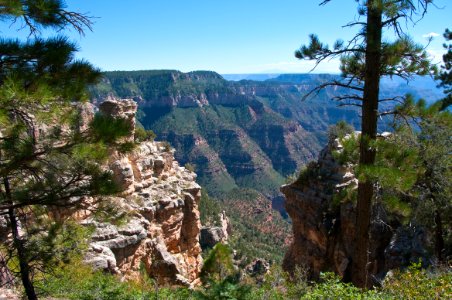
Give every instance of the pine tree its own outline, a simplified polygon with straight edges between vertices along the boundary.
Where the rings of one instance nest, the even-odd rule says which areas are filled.
[[[360,106],[362,113],[359,167],[362,171],[374,165],[377,151],[372,145],[377,135],[377,121],[379,116],[389,114],[394,112],[379,112],[379,102],[401,101],[400,95],[390,99],[379,99],[380,80],[382,76],[397,76],[408,80],[414,75],[423,75],[430,74],[433,69],[422,46],[416,44],[404,33],[400,21],[412,21],[416,17],[422,18],[433,1],[429,0],[419,0],[415,1],[407,0],[364,0],[358,1],[358,12],[361,18],[346,25],[350,27],[358,26],[362,29],[347,43],[341,40],[337,41],[331,49],[320,41],[316,35],[310,35],[310,45],[301,47],[295,54],[297,58],[315,60],[317,64],[326,59],[340,57],[342,78],[319,86],[308,95],[315,93],[328,86],[337,86],[349,89],[353,92],[344,96],[334,98],[346,105]],[[358,192],[356,226],[354,254],[352,260],[352,282],[359,287],[369,287],[371,283],[368,273],[369,261],[368,257],[369,241],[369,232],[371,217],[371,208],[375,186],[371,178],[366,178],[365,174],[361,174],[358,186]],[[388,33],[391,28],[395,38],[391,43],[383,38],[383,32]],[[332,0],[324,0],[321,5],[326,4]]]
[[[88,17],[82,14],[66,11],[64,1],[52,0],[13,0],[0,2],[0,16],[5,20],[21,21],[30,32],[30,38],[24,41],[0,39],[0,216],[6,217],[12,239],[6,250],[18,261],[18,272],[28,299],[38,299],[33,282],[36,270],[45,271],[45,259],[51,259],[51,253],[42,251],[42,240],[52,243],[50,238],[55,227],[50,215],[59,207],[74,208],[83,204],[83,196],[108,194],[116,191],[110,174],[101,168],[100,164],[106,159],[108,146],[117,146],[118,138],[129,133],[124,121],[105,120],[106,116],[98,116],[84,128],[80,127],[77,108],[88,99],[87,85],[96,83],[101,73],[88,62],[74,60],[74,54],[78,47],[63,36],[47,39],[39,38],[39,31],[43,28],[62,29],[69,26],[82,33],[85,28],[91,29],[91,23]],[[102,125],[109,124],[109,129]]]
[[[449,107],[452,103],[452,44],[448,44],[444,43],[443,46],[447,51],[443,56],[444,65],[441,66],[441,72],[437,75],[436,79],[441,81],[438,87],[442,87],[445,89],[444,92],[446,94],[445,98],[441,100],[440,104],[441,104],[440,110],[444,110]],[[448,28],[443,35],[447,42],[452,41],[452,33]]]
[[[446,247],[445,238],[448,231],[450,235],[450,229],[452,210],[452,184],[450,178],[452,178],[452,161],[451,157],[452,149],[452,143],[450,134],[452,131],[452,114],[448,111],[438,111],[434,110],[430,115],[421,119],[420,126],[420,131],[417,136],[417,144],[420,154],[421,162],[421,166],[425,171],[418,181],[416,187],[417,194],[415,194],[413,201],[415,205],[417,218],[423,220],[427,228],[432,228],[435,243],[434,248],[435,255],[439,262],[444,262],[446,255],[450,252],[450,248]]]

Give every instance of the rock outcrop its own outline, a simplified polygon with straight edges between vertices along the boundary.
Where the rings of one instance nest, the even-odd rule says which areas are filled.
[[[124,120],[128,124],[131,131],[131,135],[125,138],[128,142],[133,142],[136,122],[135,117],[137,110],[137,106],[136,102],[131,99],[116,100],[115,98],[109,97],[99,105],[99,111],[103,114],[111,117],[114,119],[120,119]]]
[[[357,181],[353,172],[353,164],[340,164],[333,156],[333,151],[342,151],[342,144],[336,139],[320,152],[318,161],[310,164],[297,181],[291,184],[282,186],[281,190],[286,198],[285,208],[292,220],[293,236],[293,241],[284,259],[283,268],[292,273],[296,266],[306,269],[311,278],[316,279],[321,271],[333,271],[346,279],[349,278],[354,243],[356,210],[352,194],[357,190]],[[383,277],[389,269],[406,266],[421,259],[424,263],[428,261],[425,249],[425,237],[421,230],[417,229],[401,227],[400,223],[391,223],[382,204],[377,202],[373,206],[370,232],[369,269],[373,279],[377,280]]]
[[[245,272],[249,275],[253,277],[262,276],[267,274],[270,270],[270,263],[263,259],[258,258],[253,260],[250,264],[245,267]]]
[[[232,232],[232,228],[229,219],[224,211],[219,214],[220,226],[205,226],[201,228],[200,239],[200,244],[203,249],[213,248],[217,243],[227,243],[229,236]]]
[[[121,191],[116,197],[109,197],[100,203],[107,203],[115,210],[115,214],[122,217],[114,224],[97,220],[94,216],[87,216],[81,223],[95,228],[87,255],[85,260],[96,268],[118,274],[125,279],[138,278],[143,269],[160,284],[171,285],[192,285],[197,283],[202,262],[199,236],[201,227],[198,206],[200,199],[200,186],[195,182],[196,174],[180,166],[174,159],[173,151],[166,143],[146,141],[140,144],[130,153],[124,154],[111,152],[108,167],[112,172]],[[131,100],[120,100],[109,99],[100,106],[100,112],[116,118],[122,118],[129,121],[132,129],[135,125],[136,104]],[[133,134],[126,139],[133,142]]]

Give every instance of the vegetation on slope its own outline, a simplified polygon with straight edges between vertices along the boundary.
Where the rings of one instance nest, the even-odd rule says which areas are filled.
[[[371,300],[388,299],[449,299],[452,295],[452,275],[450,271],[444,270],[421,270],[418,266],[414,265],[407,270],[395,272],[392,276],[384,281],[382,287],[368,291],[363,291],[349,284],[341,282],[334,274],[328,273],[323,274],[320,283],[312,283],[305,280],[301,270],[296,277],[291,278],[278,267],[273,267],[270,272],[257,281],[251,277],[247,277],[240,283],[236,274],[229,268],[219,266],[210,268],[216,272],[223,268],[229,272],[222,271],[217,275],[216,280],[210,280],[207,287],[198,287],[193,290],[185,288],[174,288],[160,287],[148,277],[138,281],[121,282],[115,276],[94,271],[81,264],[64,265],[52,276],[47,277],[44,288],[45,296],[68,299],[93,300],[182,299],[240,299],[244,300],[277,299],[367,299]],[[228,259],[225,257],[217,262],[228,263]]]

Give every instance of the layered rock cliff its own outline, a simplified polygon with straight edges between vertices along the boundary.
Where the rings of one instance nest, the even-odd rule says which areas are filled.
[[[283,268],[292,273],[297,266],[308,271],[309,276],[315,279],[319,277],[319,273],[325,271],[333,271],[346,279],[350,279],[350,270],[354,244],[356,211],[355,202],[353,195],[357,188],[357,180],[354,174],[354,166],[350,164],[341,164],[333,157],[333,152],[342,151],[342,144],[336,139],[322,150],[317,161],[310,163],[297,180],[291,184],[282,186],[281,190],[286,198],[285,207],[292,221],[293,241],[284,258]],[[409,265],[420,260],[425,264],[429,262],[426,247],[426,233],[420,228],[413,226],[403,226],[398,222],[390,221],[389,214],[381,203],[377,201],[373,204],[370,232],[369,267],[370,274],[375,283],[385,275],[388,270]]]
[[[167,140],[177,149],[176,158],[181,162],[196,165],[200,182],[211,194],[217,196],[236,188],[252,188],[271,196],[278,196],[278,188],[284,177],[294,172],[304,164],[313,159],[320,149],[318,132],[323,132],[330,123],[334,123],[337,119],[336,112],[340,111],[339,118],[351,119],[355,114],[338,110],[331,103],[324,101],[318,104],[310,101],[301,103],[302,95],[312,86],[277,82],[255,82],[251,81],[233,82],[224,80],[219,74],[212,72],[194,72],[184,73],[177,71],[163,70],[161,71],[107,72],[102,83],[92,89],[95,103],[101,101],[111,94],[136,100],[142,113],[140,120],[144,127],[154,130],[160,140]],[[309,132],[306,128],[314,129]]]
[[[202,263],[201,250],[199,243],[200,223],[198,206],[200,199],[200,186],[195,182],[196,174],[180,166],[174,158],[174,151],[166,143],[146,141],[139,144],[131,153],[123,154],[115,151],[111,153],[108,164],[121,191],[118,195],[102,200],[115,209],[115,215],[122,217],[117,223],[101,222],[88,213],[81,223],[94,228],[86,260],[96,268],[106,270],[128,279],[140,277],[144,265],[145,271],[160,284],[177,285],[189,285],[196,284]],[[134,129],[135,115],[137,106],[134,101],[109,99],[100,105],[100,112],[114,117],[128,120]],[[134,140],[132,135],[128,140]]]

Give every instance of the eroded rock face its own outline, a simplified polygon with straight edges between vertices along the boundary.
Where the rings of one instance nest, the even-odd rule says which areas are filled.
[[[130,99],[123,99],[119,100],[111,97],[109,97],[99,105],[99,109],[100,113],[113,117],[115,119],[121,119],[126,120],[129,125],[131,130],[131,135],[125,140],[133,142],[136,122],[135,117],[137,110],[137,104],[134,100]]]
[[[200,244],[203,249],[207,249],[212,248],[218,243],[227,243],[229,236],[232,232],[232,227],[228,217],[224,211],[219,214],[220,222],[220,226],[205,226],[201,228],[200,239]]]
[[[308,165],[304,178],[280,188],[286,198],[285,208],[291,218],[294,238],[284,259],[283,268],[292,273],[296,266],[306,269],[311,278],[317,279],[321,271],[333,271],[347,279],[350,275],[351,260],[353,256],[355,229],[356,209],[353,201],[339,201],[333,197],[341,192],[356,190],[358,182],[353,173],[353,165],[340,165],[331,154],[335,151],[341,151],[342,147],[340,141],[336,140],[330,142],[328,146],[321,151],[318,161]],[[412,262],[421,258],[423,262],[428,262],[424,236],[421,230],[412,230],[389,222],[387,213],[381,204],[375,203],[372,209],[372,219],[370,231],[369,270],[375,280],[384,276],[389,269],[408,265]]]
[[[96,268],[118,274],[127,280],[139,278],[143,269],[160,284],[171,285],[192,285],[197,283],[202,262],[199,236],[201,227],[198,208],[201,188],[195,181],[197,175],[180,166],[174,159],[173,150],[168,150],[164,143],[147,141],[140,144],[129,154],[111,153],[108,168],[113,172],[114,178],[121,190],[117,196],[106,199],[115,209],[117,214],[125,216],[115,224],[98,222],[93,216],[86,217],[81,223],[95,227],[86,261]],[[136,107],[132,100],[122,101],[110,99],[99,106],[102,113],[129,120],[134,127]]]

